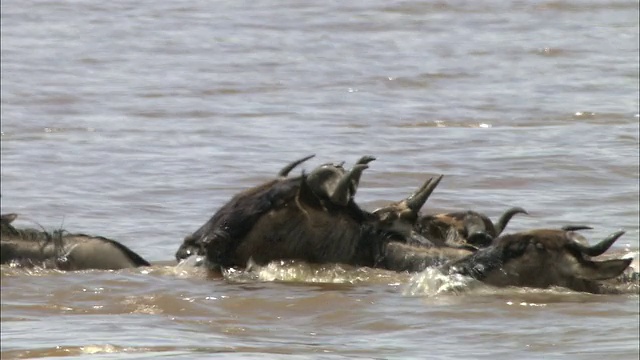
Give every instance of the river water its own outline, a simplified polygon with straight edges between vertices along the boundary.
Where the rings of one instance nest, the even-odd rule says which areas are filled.
[[[271,178],[285,163],[309,154],[318,154],[303,167],[307,169],[324,162],[345,160],[349,165],[366,153],[377,157],[363,177],[356,199],[367,210],[406,196],[432,174],[446,175],[424,211],[475,209],[495,219],[509,206],[523,206],[531,215],[514,217],[506,231],[587,223],[595,229],[583,232],[592,243],[621,228],[627,232],[614,246],[613,253],[639,255],[639,6],[637,0],[476,1],[205,1],[1,1],[1,189],[2,213],[18,212],[17,226],[67,230],[106,236],[122,242],[156,265],[144,270],[64,272],[2,268],[2,359],[89,356],[96,358],[356,358],[511,359],[515,358],[638,359],[639,350],[639,295],[588,295],[561,290],[492,289],[463,279],[446,279],[432,270],[413,275],[341,266],[275,263],[249,274],[230,273],[221,281],[185,265],[175,266],[173,256],[184,236],[194,231],[236,192]]]

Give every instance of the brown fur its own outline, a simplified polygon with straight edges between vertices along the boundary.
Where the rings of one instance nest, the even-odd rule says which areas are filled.
[[[176,259],[180,261],[192,255],[208,255],[209,261],[223,267],[236,266],[236,261],[234,257],[235,251],[240,241],[253,227],[259,218],[271,210],[280,206],[284,203],[293,200],[300,186],[301,177],[291,178],[286,177],[293,168],[310,157],[306,157],[286,165],[278,174],[277,178],[255,187],[245,190],[234,196],[202,226],[192,234],[186,237],[176,253]]]
[[[433,267],[442,265],[451,261],[456,261],[472,254],[472,251],[464,249],[458,249],[447,247],[428,247],[405,244],[397,242],[391,242],[386,245],[383,259],[385,268],[396,271],[400,271],[417,272],[422,271],[429,267]]]
[[[307,176],[296,178],[274,180],[245,191],[235,196],[226,204],[204,225],[192,235],[187,238],[189,242],[202,244],[203,253],[212,268],[245,267],[250,258],[260,265],[275,260],[302,260],[314,263],[339,263],[366,266],[386,266],[384,251],[386,244],[394,241],[405,243],[410,241],[408,234],[383,225],[378,221],[378,217],[361,209],[350,196],[345,206],[328,200],[323,196],[319,196],[317,190],[324,184],[315,180],[311,185],[307,181]],[[354,187],[365,164],[358,164],[342,178]],[[422,194],[434,190],[425,185],[412,196],[412,206],[417,207],[427,198]],[[362,161],[370,161],[371,157],[364,157]],[[351,194],[356,191],[352,187]]]
[[[32,229],[16,229],[11,223],[15,218],[14,214],[1,216],[1,256],[0,263],[5,264],[11,263],[21,266],[40,266],[65,270],[106,269],[117,269],[150,265],[147,261],[125,246],[113,240],[102,237],[82,234],[73,234],[60,230],[49,233],[49,232]]]
[[[565,287],[576,291],[598,293],[603,291],[600,280],[610,279],[620,275],[629,265],[632,259],[620,260],[594,261],[579,248],[579,243],[574,240],[572,233],[564,230],[540,229],[506,235],[496,238],[492,245],[462,259],[443,266],[444,271],[472,276],[488,284],[496,286],[514,286],[540,288],[555,286]],[[612,235],[602,243],[608,242],[604,250],[623,233],[619,232]]]
[[[468,244],[478,247],[483,247],[489,245],[494,238],[500,235],[502,231],[506,226],[513,215],[520,213],[527,213],[522,208],[511,208],[506,211],[495,225],[486,215],[471,210],[467,211],[455,212],[432,215],[426,215],[419,218],[416,223],[415,230],[435,244],[437,246],[446,246],[459,247]]]
[[[204,255],[205,242],[214,241],[218,243],[219,251],[226,253],[234,250],[227,248],[233,244],[226,245],[227,237],[241,238],[253,225],[257,219],[278,204],[273,202],[286,202],[293,198],[299,186],[300,177],[292,178],[286,178],[294,168],[315,155],[310,155],[294,161],[288,164],[278,172],[278,177],[263,184],[246,190],[236,195],[226,204],[208,221],[199,229],[191,235],[184,238],[183,242],[175,254],[176,259],[180,261],[192,255]],[[283,186],[275,186],[281,182]],[[214,233],[219,234],[214,239]]]
[[[351,200],[347,206],[326,208],[324,203],[307,186],[304,177],[283,181],[270,182],[238,195],[216,213],[209,224],[199,230],[194,236],[209,238],[205,245],[205,253],[210,264],[223,267],[244,267],[250,257],[259,264],[281,259],[296,259],[319,263],[336,262],[349,264],[363,262],[373,266],[374,260],[372,253],[364,255],[358,250],[363,240],[367,215]],[[219,222],[226,224],[225,228],[218,226]],[[357,260],[359,254],[366,260]]]

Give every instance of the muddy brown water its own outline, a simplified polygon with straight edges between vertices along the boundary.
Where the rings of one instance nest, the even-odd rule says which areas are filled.
[[[39,226],[107,236],[122,242],[155,264],[143,270],[67,272],[2,268],[1,358],[110,358],[356,358],[511,359],[515,358],[638,359],[639,295],[587,295],[564,290],[492,289],[462,278],[446,278],[432,270],[413,275],[341,266],[275,263],[249,274],[235,272],[217,280],[187,265],[176,266],[172,258],[183,237],[198,228],[234,193],[272,177],[285,163],[308,154],[318,154],[305,168],[331,160],[352,163],[365,153],[379,157],[364,174],[356,199],[367,209],[404,197],[434,173],[446,176],[426,206],[427,211],[475,209],[495,219],[509,206],[523,206],[531,215],[514,217],[506,231],[587,223],[595,228],[582,233],[594,242],[621,228],[627,232],[612,248],[617,255],[639,256],[639,29],[637,1],[473,1],[263,2],[161,1],[73,2],[4,0],[1,5],[1,212],[19,212],[18,226]]]

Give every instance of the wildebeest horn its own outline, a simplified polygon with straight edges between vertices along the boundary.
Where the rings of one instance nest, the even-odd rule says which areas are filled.
[[[358,160],[356,164],[367,164],[372,161],[376,160],[376,157],[372,156],[366,155],[364,156],[363,156]]]
[[[505,212],[499,219],[497,223],[494,227],[496,231],[496,236],[501,234],[504,229],[513,216],[520,213],[528,215],[527,211],[520,207],[513,207],[505,211]]]
[[[576,242],[572,243],[577,248],[583,253],[589,256],[598,256],[602,254],[608,250],[615,241],[625,233],[625,231],[619,231],[610,235],[606,238],[597,244],[589,247]]]
[[[439,175],[434,181],[432,177],[424,183],[423,186],[407,198],[406,201],[407,207],[417,214],[425,203],[431,194],[437,186],[443,177],[443,175]]]
[[[361,172],[356,176],[352,177],[351,196],[353,197],[357,191],[357,190],[362,172]],[[358,160],[354,166],[361,165],[366,165],[371,162],[375,160],[376,160],[376,158],[372,156],[364,155],[366,156],[363,156]]]
[[[576,267],[574,275],[580,278],[590,280],[606,280],[618,276],[624,272],[633,260],[631,257],[627,259],[615,259],[603,261],[588,261]]]
[[[563,226],[561,229],[565,231],[571,231],[588,230],[592,230],[593,228],[589,226],[581,225],[565,225],[567,226]]]
[[[282,169],[280,171],[278,174],[279,177],[284,177],[288,176],[289,172],[297,166],[302,163],[311,158],[315,156],[315,154],[311,154],[313,155],[310,155],[290,163],[287,165]]]
[[[350,171],[341,178],[330,198],[332,202],[339,205],[345,206],[347,205],[352,194],[351,192],[352,190],[352,184],[357,184],[361,176],[363,171],[369,167],[365,164],[356,164]],[[355,193],[355,188],[353,190]]]
[[[0,215],[2,221],[6,221],[8,223],[12,223],[18,216],[17,214],[13,213],[8,213],[10,214],[6,214]]]

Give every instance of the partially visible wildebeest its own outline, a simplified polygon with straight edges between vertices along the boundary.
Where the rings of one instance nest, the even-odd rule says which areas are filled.
[[[235,196],[215,214],[212,218],[185,241],[202,245],[209,266],[213,268],[244,267],[250,258],[258,264],[265,264],[274,260],[301,260],[313,263],[340,263],[361,266],[387,266],[383,259],[386,247],[391,242],[408,243],[409,239],[404,231],[381,223],[376,216],[360,208],[353,198],[360,177],[373,157],[363,157],[348,172],[340,165],[325,164],[314,170],[308,175],[271,181],[243,192]],[[404,201],[409,211],[415,211],[414,218],[437,184],[431,180]],[[307,181],[313,174],[321,174],[311,182]]]
[[[493,239],[500,235],[512,217],[517,214],[529,214],[522,208],[518,207],[514,207],[509,209],[501,216],[495,225],[487,216],[475,211],[464,211],[422,216],[418,219],[415,226],[415,230],[437,246],[464,247],[484,247],[489,245]]]
[[[419,233],[415,232],[416,223],[419,218],[419,212],[421,208],[442,179],[444,175],[440,175],[435,179],[430,179],[417,191],[412,195],[401,201],[391,203],[386,206],[376,209],[371,214],[376,218],[377,226],[395,231],[407,236],[411,234],[414,240]],[[420,237],[422,245],[430,246],[434,245],[430,241],[428,242],[424,237]]]
[[[33,229],[17,229],[11,223],[17,218],[17,214],[3,214],[0,219],[1,230],[0,249],[0,264],[7,264],[11,263],[21,266],[39,266],[64,270],[107,269],[118,269],[151,265],[147,261],[125,246],[113,240],[102,237],[82,234],[73,234],[60,230],[50,232]]]
[[[361,165],[366,165],[370,162],[376,159],[372,156],[363,156],[355,164],[353,170],[355,170],[351,177],[351,182],[341,186],[349,186],[345,189],[338,189],[347,171],[343,166],[344,162],[338,164],[328,163],[321,165],[307,175],[306,181],[312,191],[324,204],[329,203],[335,206],[346,206],[351,199],[355,196],[362,172],[366,168]]]
[[[259,217],[272,208],[271,200],[276,201],[300,181],[300,177],[288,178],[289,173],[297,166],[316,155],[310,155],[303,158],[293,161],[280,170],[277,177],[261,185],[242,192],[236,195],[225,205],[206,223],[199,230],[184,238],[183,242],[175,254],[177,261],[183,260],[193,255],[204,255],[203,240],[207,239],[207,231],[218,226],[222,228],[227,228],[231,236],[238,237],[243,236],[244,223],[252,223]],[[253,199],[263,199],[257,202]],[[281,182],[281,186],[274,186]]]
[[[415,242],[403,243],[394,241],[387,244],[381,257],[381,267],[393,271],[419,272],[431,267],[437,267],[442,266],[450,262],[459,260],[473,254],[473,250],[462,248],[456,248],[444,246],[441,247],[425,245]]]
[[[633,259],[617,259],[598,261],[591,259],[604,253],[625,231],[619,231],[612,234],[596,245],[588,246],[576,240],[574,231],[586,227],[566,227],[562,230],[542,229],[504,235],[496,238],[491,245],[461,259],[449,263],[441,268],[446,272],[470,276],[490,285],[501,287],[508,286],[543,288],[558,286],[581,292],[600,293],[605,291],[600,281],[614,278],[623,273]]]

